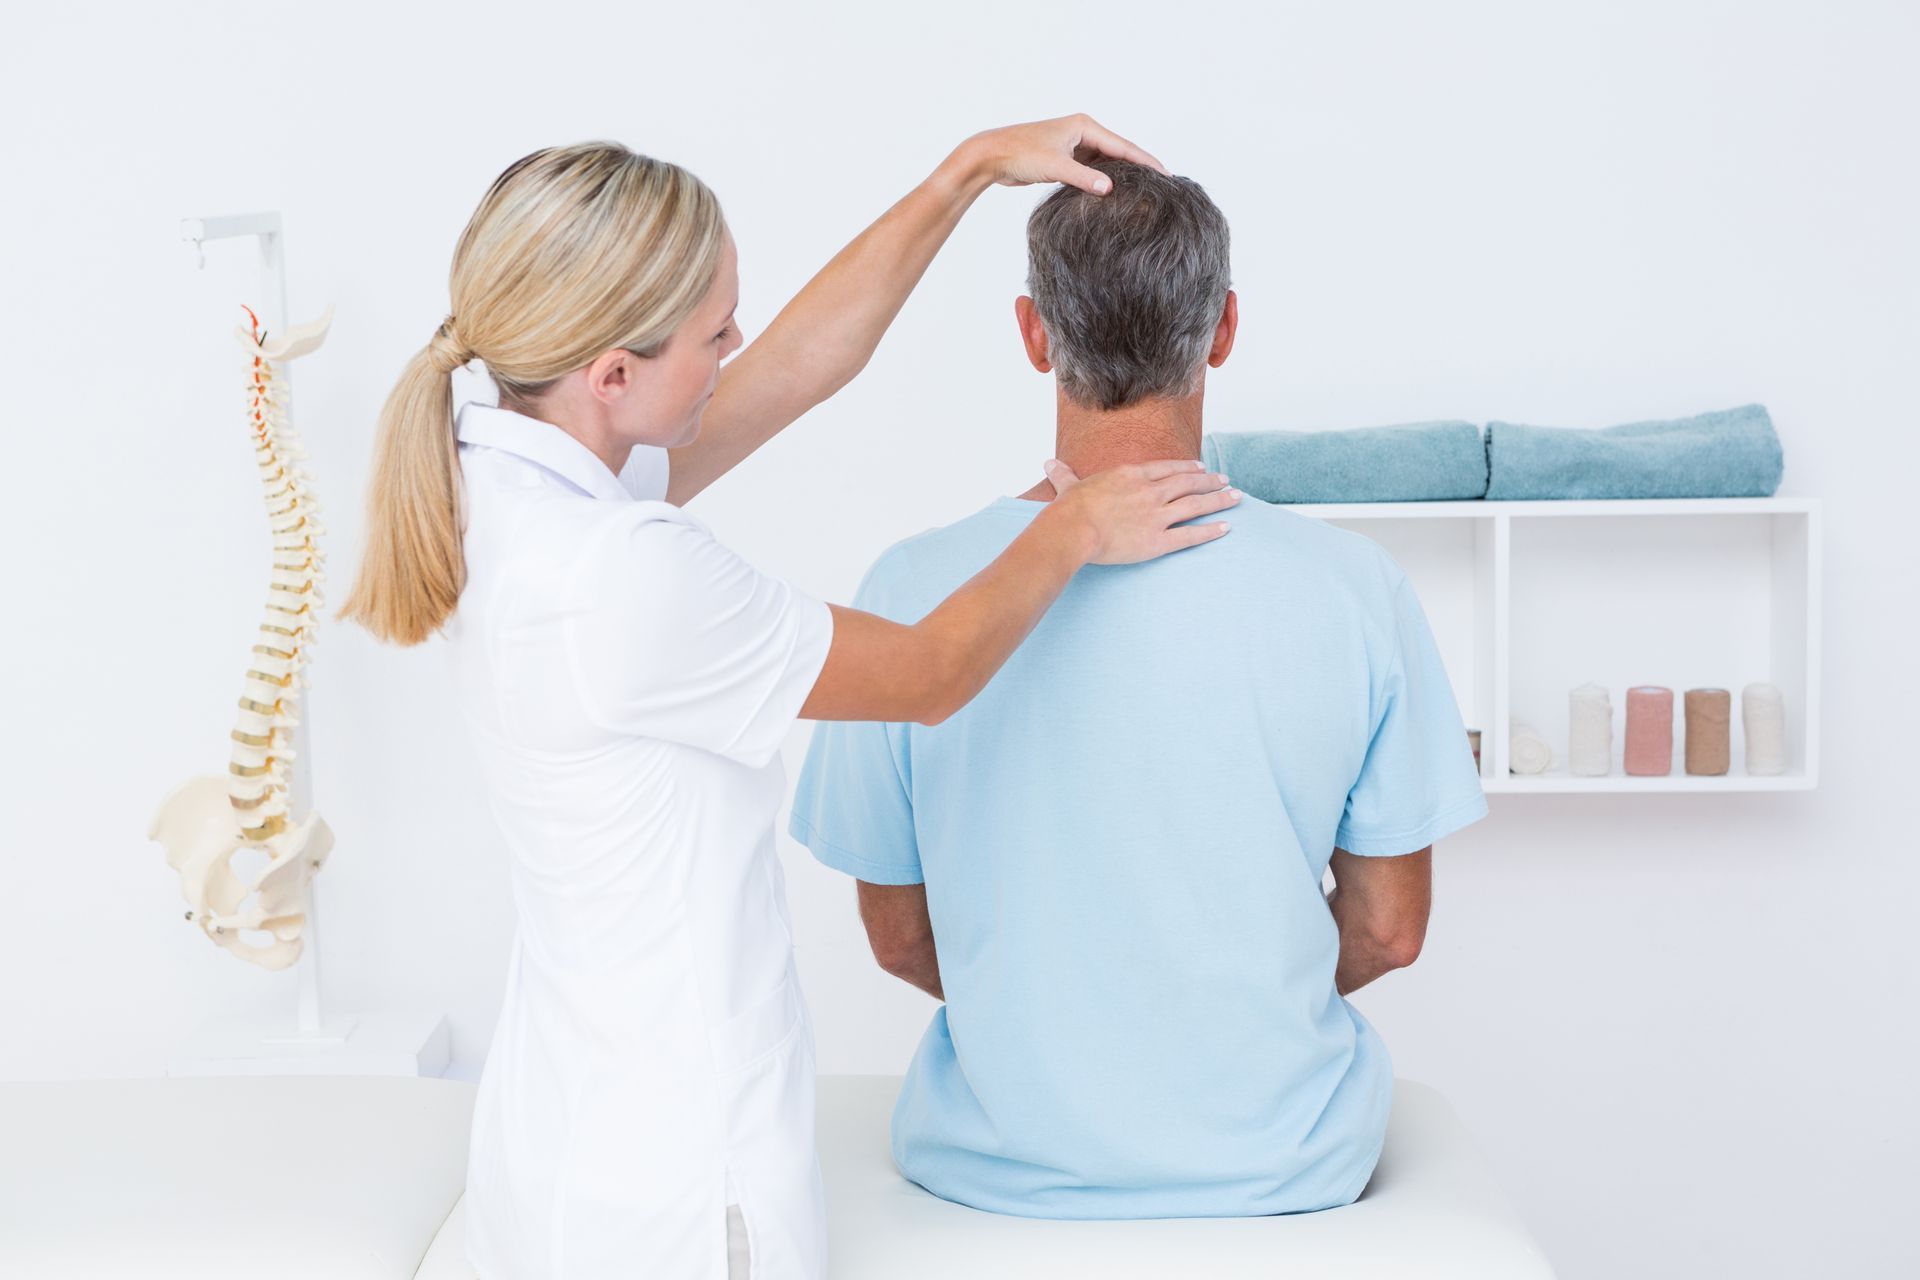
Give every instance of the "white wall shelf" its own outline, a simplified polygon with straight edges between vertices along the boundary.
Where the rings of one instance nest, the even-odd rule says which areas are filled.
[[[1819,499],[1791,498],[1570,501],[1457,501],[1363,504],[1293,504],[1289,509],[1346,527],[1380,542],[1407,572],[1421,598],[1468,727],[1480,729],[1482,786],[1490,794],[1792,791],[1813,788],[1818,778],[1821,564]],[[1627,775],[1622,766],[1626,689],[1659,684],[1675,690],[1673,772],[1657,777]],[[1568,692],[1587,681],[1607,687],[1615,709],[1612,772],[1596,778],[1566,773]],[[1696,687],[1727,688],[1733,700],[1730,771],[1720,777],[1684,773],[1684,691]],[[1786,704],[1789,762],[1783,775],[1746,774],[1740,690],[1754,680],[1779,685]],[[1510,718],[1529,724],[1552,744],[1556,766],[1543,774],[1517,776],[1508,770]]]

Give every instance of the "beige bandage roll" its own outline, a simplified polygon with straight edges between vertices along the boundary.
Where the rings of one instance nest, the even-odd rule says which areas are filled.
[[[1747,774],[1761,776],[1779,775],[1785,771],[1787,758],[1783,694],[1775,684],[1756,681],[1744,687],[1742,701],[1742,715],[1745,740],[1745,765]]]
[[[1612,714],[1609,694],[1606,688],[1590,683],[1574,688],[1569,694],[1569,772],[1576,776],[1604,776],[1610,772],[1612,752]]]
[[[1535,775],[1545,772],[1554,763],[1554,754],[1546,739],[1529,725],[1516,721],[1510,721],[1509,748],[1509,773],[1524,775]]]
[[[1685,736],[1685,772],[1690,775],[1725,775],[1729,770],[1731,697],[1729,690],[1714,688],[1688,689],[1684,696]]]

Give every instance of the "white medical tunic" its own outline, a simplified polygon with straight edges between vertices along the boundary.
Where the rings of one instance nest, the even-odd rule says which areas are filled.
[[[825,660],[832,630],[827,606],[750,566],[665,498],[666,452],[641,447],[620,477],[561,429],[492,405],[463,405],[457,427],[466,501],[466,585],[447,633],[493,814],[506,841],[518,920],[499,1021],[479,1085],[469,1156],[466,1236],[469,1259],[484,1280],[720,1279],[726,1275],[726,1206],[737,1203],[746,1225],[753,1280],[814,1280],[825,1275],[824,1202],[814,1145],[813,1033],[797,982],[773,821],[785,787],[779,748]]]

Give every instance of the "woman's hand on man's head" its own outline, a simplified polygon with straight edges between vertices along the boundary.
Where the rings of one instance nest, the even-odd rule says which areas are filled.
[[[1069,116],[989,130],[971,136],[961,146],[970,149],[993,183],[1011,186],[1057,182],[1066,183],[1097,194],[1105,194],[1111,182],[1087,163],[1102,157],[1126,160],[1166,172],[1165,167],[1154,156],[1082,113]]]

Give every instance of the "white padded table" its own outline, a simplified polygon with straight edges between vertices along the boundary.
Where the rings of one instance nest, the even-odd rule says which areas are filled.
[[[1028,1219],[987,1213],[941,1200],[902,1178],[891,1163],[888,1128],[898,1077],[826,1077],[820,1081],[818,1135],[828,1192],[833,1280],[1035,1280],[1086,1277],[1107,1280],[1266,1280],[1279,1277],[1349,1280],[1401,1277],[1441,1280],[1543,1280],[1553,1273],[1498,1187],[1449,1103],[1430,1086],[1399,1080],[1387,1143],[1369,1188],[1355,1204],[1317,1213],[1256,1218],[1071,1221]]]
[[[410,1280],[462,1191],[475,1085],[436,1078],[289,1077],[192,1077],[0,1084],[0,1276],[37,1280],[259,1280]]]
[[[430,1078],[230,1077],[0,1084],[0,1276],[56,1280],[88,1278],[339,1280],[474,1280],[462,1249],[460,1195],[475,1086]],[[1532,1280],[1552,1272],[1504,1199],[1448,1103],[1426,1086],[1400,1081],[1386,1149],[1371,1186],[1355,1205],[1315,1214],[1251,1219],[1066,1222],[992,1215],[942,1201],[901,1178],[889,1159],[888,1126],[897,1077],[823,1077],[818,1132],[828,1191],[834,1280],[1059,1280],[1080,1276],[1111,1280],[1414,1277]]]

